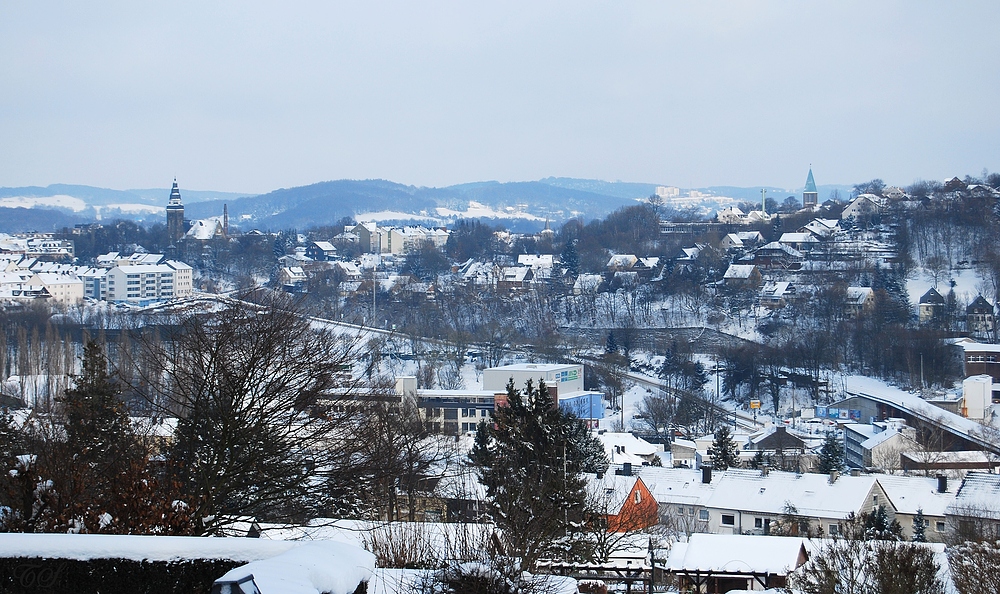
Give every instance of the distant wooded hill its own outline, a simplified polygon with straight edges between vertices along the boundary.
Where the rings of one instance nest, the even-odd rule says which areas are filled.
[[[505,183],[490,181],[463,184],[440,188],[409,186],[385,180],[345,180],[327,181],[299,187],[278,189],[261,195],[189,190],[181,188],[186,218],[198,219],[222,215],[224,203],[228,206],[231,225],[245,229],[255,228],[274,230],[336,224],[343,219],[369,214],[382,221],[418,220],[428,224],[446,224],[460,218],[493,219],[511,229],[540,228],[547,219],[554,227],[576,216],[588,220],[604,217],[620,207],[636,203],[654,193],[657,185],[653,184],[550,177],[538,181]],[[115,211],[115,205],[145,205],[158,208],[166,205],[169,189],[117,190],[78,185],[55,184],[44,187],[0,188],[0,207],[35,206],[24,210],[48,212],[55,209],[61,216],[37,215],[33,212],[12,213],[0,226],[7,232],[32,229],[47,230],[53,227],[95,220],[96,209],[102,209],[106,218],[124,217],[151,222],[161,221],[163,213],[123,208]],[[720,187],[700,189],[704,193],[741,199],[759,198],[759,188]],[[769,195],[778,198],[795,192],[769,189]]]

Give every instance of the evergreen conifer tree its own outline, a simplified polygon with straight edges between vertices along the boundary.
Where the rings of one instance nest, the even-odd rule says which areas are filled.
[[[817,469],[819,473],[829,473],[835,471],[840,471],[844,465],[844,450],[840,440],[834,432],[828,432],[819,454],[819,459]]]
[[[723,470],[739,465],[739,452],[736,443],[732,440],[731,433],[727,425],[722,425],[715,431],[713,443],[708,452],[712,459],[712,465],[714,469]]]
[[[914,521],[914,526],[912,538],[912,541],[917,542],[926,542],[926,520],[922,508],[918,508]]]
[[[579,265],[580,261],[576,246],[576,240],[572,239],[566,242],[560,257],[560,262],[562,266],[566,268],[568,274],[575,277],[579,274]]]
[[[492,419],[480,423],[470,458],[486,491],[488,513],[504,535],[509,554],[518,559],[522,568],[531,567],[539,558],[572,556],[582,542],[583,534],[574,534],[574,527],[582,518],[585,502],[585,480],[580,473],[602,470],[608,466],[598,443],[583,427],[580,420],[558,408],[542,381],[536,388],[530,380],[523,389],[515,389],[512,379],[507,386],[507,403],[495,409]]]
[[[75,384],[60,400],[64,407],[67,441],[82,457],[95,453],[119,454],[123,438],[129,431],[129,420],[126,408],[120,397],[120,387],[108,374],[107,363],[102,347],[96,342],[91,341],[85,346],[81,374],[75,377]]]

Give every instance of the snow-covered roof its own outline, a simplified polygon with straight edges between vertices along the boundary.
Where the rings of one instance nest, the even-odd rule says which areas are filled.
[[[612,255],[607,263],[607,267],[631,267],[638,260],[636,256],[632,254],[621,254],[617,255]]]
[[[810,233],[783,233],[779,239],[779,243],[819,243],[819,240],[815,236]]]
[[[697,533],[690,536],[687,543],[674,543],[667,564],[670,571],[726,573],[766,573],[785,576],[806,560],[806,552],[803,539],[788,537],[708,534]]]
[[[218,218],[210,218],[201,220],[194,221],[191,228],[187,231],[186,236],[193,239],[200,240],[208,240],[213,238],[217,233],[221,233],[222,225]]]
[[[756,268],[756,265],[747,265],[733,264],[729,266],[724,275],[724,279],[749,279]]]
[[[891,439],[897,435],[903,435],[900,431],[892,429],[888,429],[875,434],[861,443],[861,447],[866,450],[871,450],[883,443]]]
[[[237,582],[250,576],[261,592],[280,592],[284,594],[352,594],[362,582],[368,583],[375,569],[375,556],[362,548],[334,541],[313,541],[292,548],[277,556],[252,562],[233,569],[217,580],[217,582]]]
[[[995,451],[999,446],[985,437],[984,430],[979,423],[943,409],[927,402],[918,395],[888,385],[876,379],[863,376],[847,376],[845,393],[849,396],[860,396],[879,402],[890,404],[915,416],[938,425],[984,447]]]
[[[327,241],[317,241],[313,243],[316,247],[325,252],[336,251],[335,246],[331,243]]]
[[[587,482],[586,489],[591,500],[600,503],[601,512],[611,515],[618,515],[628,498],[640,477],[634,474],[627,476],[611,473],[606,473],[602,475],[590,474],[585,475]]]
[[[759,248],[757,252],[778,251],[784,252],[788,256],[799,258],[803,257],[803,253],[781,242],[774,241],[764,245]]]
[[[770,472],[765,476],[761,471],[730,469],[723,474],[717,487],[707,503],[709,507],[728,510],[737,510],[779,515],[784,512],[788,504],[794,506],[800,514],[811,517],[834,518],[841,519],[862,509],[875,483],[875,478],[868,476],[842,476],[832,483],[829,476],[824,474]]]
[[[988,344],[973,342],[963,342],[959,343],[965,352],[1000,352],[1000,344]]]
[[[671,468],[647,466],[643,466],[633,470],[643,478],[643,482],[652,493],[658,502],[680,504],[696,506],[704,506],[720,481],[722,473],[713,473],[712,482],[708,484],[702,482],[702,471],[688,468]]]
[[[520,254],[518,257],[518,265],[536,268],[551,268],[553,265],[553,255],[549,254],[536,255],[530,254]]]
[[[1000,520],[1000,475],[996,474],[979,472],[970,472],[966,476],[954,499],[948,507],[947,513],[953,515],[982,517]]]
[[[846,292],[846,301],[859,305],[863,305],[872,294],[873,296],[873,290],[869,287],[847,287]]]
[[[626,432],[608,432],[599,432],[597,436],[604,446],[606,451],[613,450],[615,446],[624,451],[635,454],[645,456],[651,455],[658,451],[657,446]]]
[[[955,500],[955,489],[942,494],[937,491],[938,483],[937,478],[931,477],[884,475],[879,475],[877,479],[893,508],[899,513],[915,515],[920,508],[926,516],[944,516],[948,505]]]
[[[531,372],[542,372],[542,373],[576,369],[579,368],[579,364],[553,364],[531,363],[518,363],[508,365],[490,368],[487,371],[499,370],[507,372],[520,372],[524,371]]]

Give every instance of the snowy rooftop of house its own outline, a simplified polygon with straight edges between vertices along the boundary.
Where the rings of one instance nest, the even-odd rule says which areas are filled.
[[[832,483],[829,476],[824,474],[801,474],[772,471],[765,476],[762,472],[753,470],[736,470],[730,469],[723,474],[716,489],[706,505],[715,508],[774,514],[782,514],[789,503],[805,516],[841,519],[862,508],[875,483],[875,478],[870,476],[842,476]]]
[[[313,243],[321,250],[326,251],[336,251],[335,246],[331,243],[327,241],[317,241]]]
[[[775,241],[773,241],[759,248],[759,251],[767,252],[768,251],[781,251],[790,256],[795,257],[803,257],[803,253],[785,244]]]
[[[636,255],[629,254],[612,255],[607,263],[607,267],[624,266],[630,266],[637,261]]]
[[[779,242],[784,243],[800,243],[804,242],[809,243],[818,243],[819,241],[815,236],[810,233],[802,233],[792,232],[790,233],[783,233],[779,239]]]
[[[948,505],[956,498],[955,488],[950,488],[950,492],[942,493],[937,492],[938,480],[933,477],[885,475],[879,475],[877,479],[893,507],[900,513],[915,515],[920,508],[926,516],[944,516]]]
[[[747,265],[731,264],[724,274],[724,278],[729,279],[748,279],[756,268],[756,265]]]
[[[691,535],[687,543],[674,543],[667,563],[671,571],[727,573],[766,573],[778,575],[786,575],[807,559],[803,539],[788,537],[708,534],[697,533]]]
[[[609,472],[602,475],[590,474],[585,475],[587,482],[586,488],[589,495],[596,501],[601,502],[601,511],[613,515],[620,513],[622,507],[640,477],[636,475],[625,476]]]
[[[643,478],[643,482],[652,493],[658,502],[702,506],[706,503],[720,481],[722,473],[713,473],[712,483],[706,484],[702,482],[702,471],[688,468],[670,468],[647,466],[643,466],[632,470]]]
[[[846,301],[862,303],[874,292],[870,287],[855,287],[851,286],[846,288]]]
[[[877,433],[867,439],[860,444],[862,448],[870,450],[893,437],[894,435],[901,434],[900,430],[891,428]]]
[[[956,515],[971,515],[996,519],[1000,519],[1000,475],[996,474],[979,472],[970,472],[966,476],[956,495],[955,499],[948,507],[948,513]]]
[[[607,452],[617,446],[621,449],[630,453],[644,456],[653,454],[658,450],[657,446],[626,432],[607,432],[598,432],[596,435],[604,445]]]

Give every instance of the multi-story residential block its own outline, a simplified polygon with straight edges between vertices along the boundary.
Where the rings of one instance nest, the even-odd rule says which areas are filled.
[[[192,270],[190,266],[181,262],[168,260],[161,264],[120,265],[110,269],[106,276],[106,296],[108,301],[118,303],[128,303],[142,306],[171,299],[189,296],[193,293]]]

